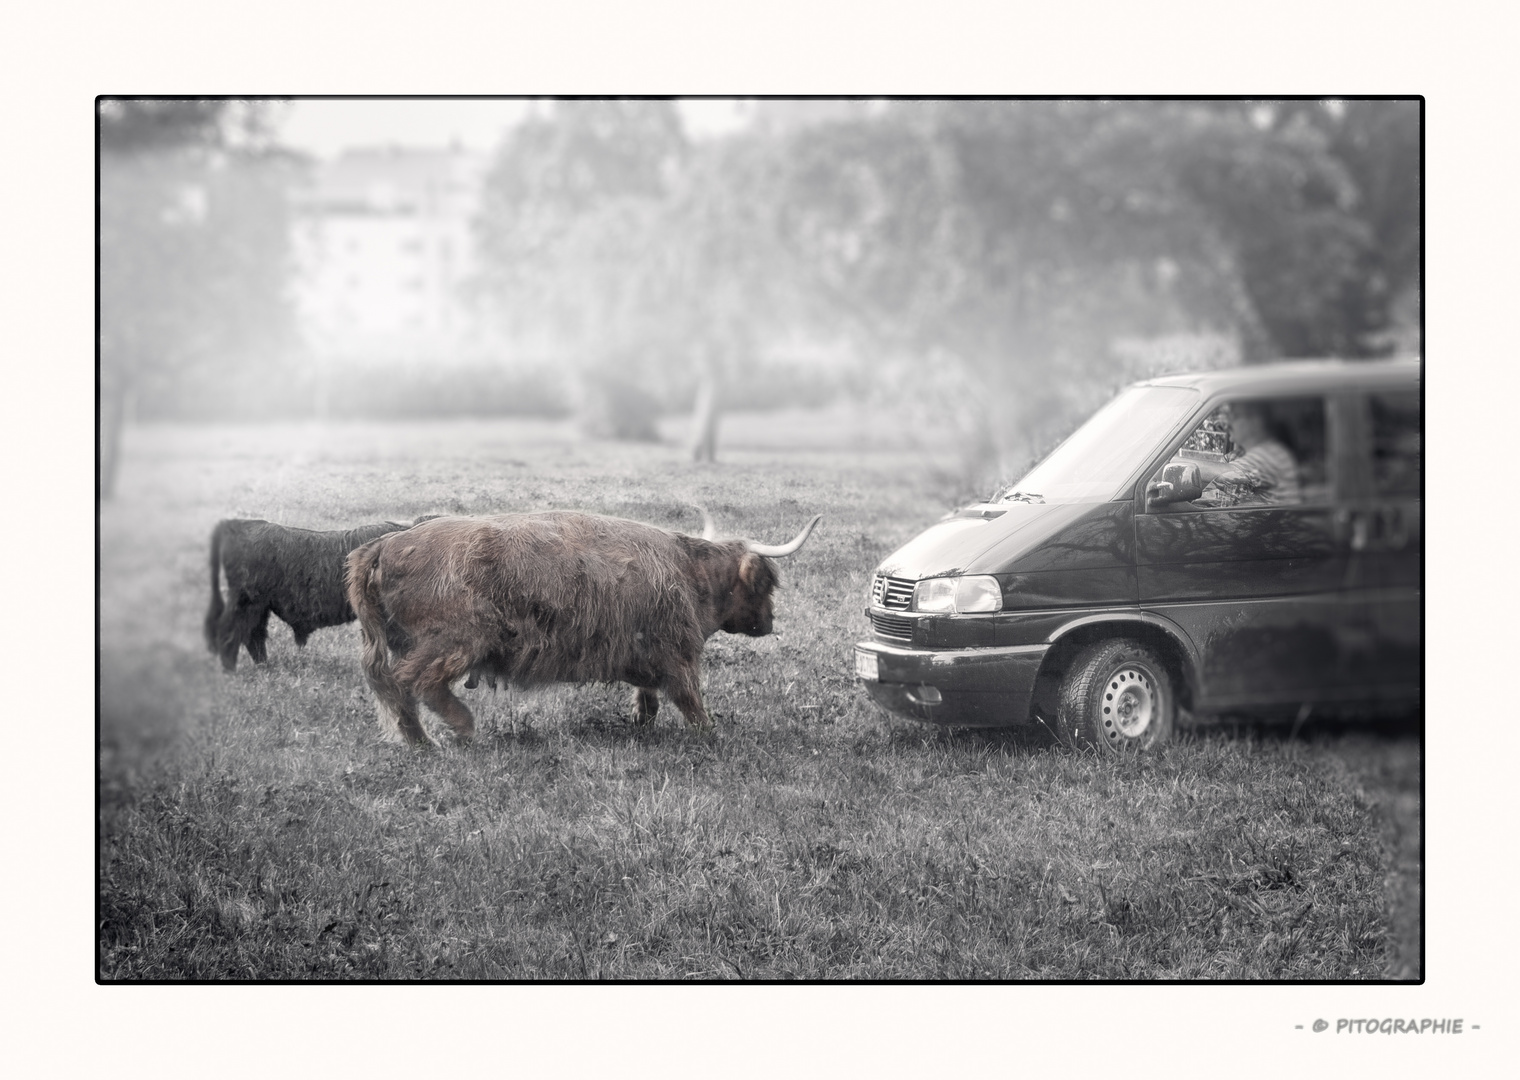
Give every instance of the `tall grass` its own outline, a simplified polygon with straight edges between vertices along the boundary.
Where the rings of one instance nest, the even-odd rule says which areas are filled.
[[[1050,748],[1037,733],[946,731],[881,715],[852,683],[849,646],[865,635],[865,579],[878,560],[945,509],[930,462],[900,454],[736,453],[720,467],[691,468],[670,448],[577,443],[552,426],[481,424],[243,429],[148,428],[132,433],[120,499],[102,510],[99,974],[102,979],[1370,979],[1411,977],[1409,948],[1389,928],[1409,923],[1409,845],[1390,834],[1387,791],[1408,791],[1419,757],[1408,740],[1290,740],[1271,733],[1199,733],[1140,761],[1110,762]],[[629,725],[627,688],[565,687],[532,692],[463,692],[482,729],[474,747],[421,753],[380,740],[352,626],[321,632],[301,651],[281,626],[271,634],[271,663],[224,676],[197,636],[209,588],[204,544],[216,518],[236,511],[319,528],[439,510],[476,513],[565,505],[696,531],[701,501],[726,531],[778,542],[816,510],[829,515],[803,552],[785,562],[773,638],[714,637],[703,665],[714,736],[690,733],[670,708],[648,732]]]

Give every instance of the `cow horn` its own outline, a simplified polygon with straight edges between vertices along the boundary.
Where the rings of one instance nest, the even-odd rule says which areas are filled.
[[[716,527],[704,506],[698,505],[696,507],[701,515],[703,523],[703,529],[701,534],[701,538],[708,541],[712,541],[716,539]]]
[[[762,545],[746,540],[747,547],[751,552],[765,557],[778,558],[789,555],[797,551],[804,543],[823,516],[819,514],[814,516],[796,537],[787,544],[776,546]]]

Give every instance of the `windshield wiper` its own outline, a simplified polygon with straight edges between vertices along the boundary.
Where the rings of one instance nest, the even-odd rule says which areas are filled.
[[[1030,493],[1019,491],[1014,491],[1001,494],[996,501],[1002,502],[1015,501],[1037,503],[1044,503],[1045,499],[1042,495],[1035,493]]]

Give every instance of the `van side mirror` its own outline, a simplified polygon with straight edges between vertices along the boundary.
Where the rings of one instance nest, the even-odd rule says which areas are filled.
[[[1173,460],[1164,465],[1159,480],[1154,480],[1146,485],[1146,509],[1176,502],[1190,502],[1200,497],[1203,490],[1200,471],[1195,462]]]

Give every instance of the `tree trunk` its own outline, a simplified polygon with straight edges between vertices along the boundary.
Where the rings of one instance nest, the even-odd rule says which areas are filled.
[[[720,416],[719,401],[719,386],[716,373],[709,367],[704,371],[699,387],[694,412],[691,451],[695,462],[715,462],[717,430]]]

